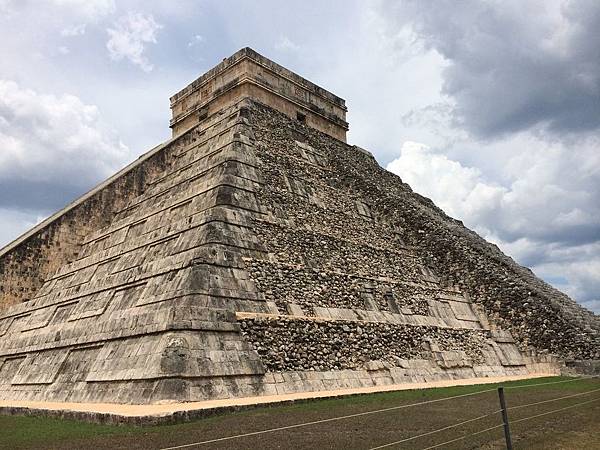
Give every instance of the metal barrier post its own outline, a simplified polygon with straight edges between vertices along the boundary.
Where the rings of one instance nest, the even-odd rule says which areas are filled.
[[[498,392],[501,409],[503,422],[504,432],[507,450],[513,450],[511,437],[508,417],[503,387],[499,387]]]

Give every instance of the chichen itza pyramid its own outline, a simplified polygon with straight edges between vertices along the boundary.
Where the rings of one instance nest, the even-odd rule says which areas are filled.
[[[346,101],[246,48],[229,57],[171,98],[173,137],[0,251],[0,399],[87,402],[148,403],[216,399],[382,385],[406,382],[556,372],[600,359],[600,319],[538,278],[404,184],[399,177],[381,168],[368,151],[346,143]]]

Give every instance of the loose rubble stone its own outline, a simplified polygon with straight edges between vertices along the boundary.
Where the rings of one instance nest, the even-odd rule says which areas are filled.
[[[461,350],[477,364],[486,361],[481,349],[486,346],[487,333],[480,331],[455,330],[381,323],[351,323],[336,321],[325,321],[293,320],[281,319],[248,319],[241,321],[242,333],[260,355],[268,370],[283,372],[289,371],[362,369],[371,361],[383,361],[394,367],[399,359],[432,359],[429,343],[435,343],[438,351]]]

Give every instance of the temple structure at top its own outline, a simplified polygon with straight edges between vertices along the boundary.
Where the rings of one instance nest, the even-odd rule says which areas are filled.
[[[170,98],[172,114],[170,125],[175,137],[194,127],[214,112],[235,104],[245,97],[254,99],[339,140],[346,142],[347,129],[345,100],[339,97],[246,47],[227,58],[176,94]]]

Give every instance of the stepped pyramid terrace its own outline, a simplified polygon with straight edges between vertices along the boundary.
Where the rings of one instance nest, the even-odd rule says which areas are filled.
[[[213,68],[171,98],[173,136],[0,251],[0,399],[20,401],[91,402],[145,404],[198,401],[391,385],[398,383],[597,370],[600,353],[600,318],[583,308],[415,192],[397,176],[381,168],[369,151],[347,143],[346,101],[245,47]]]

